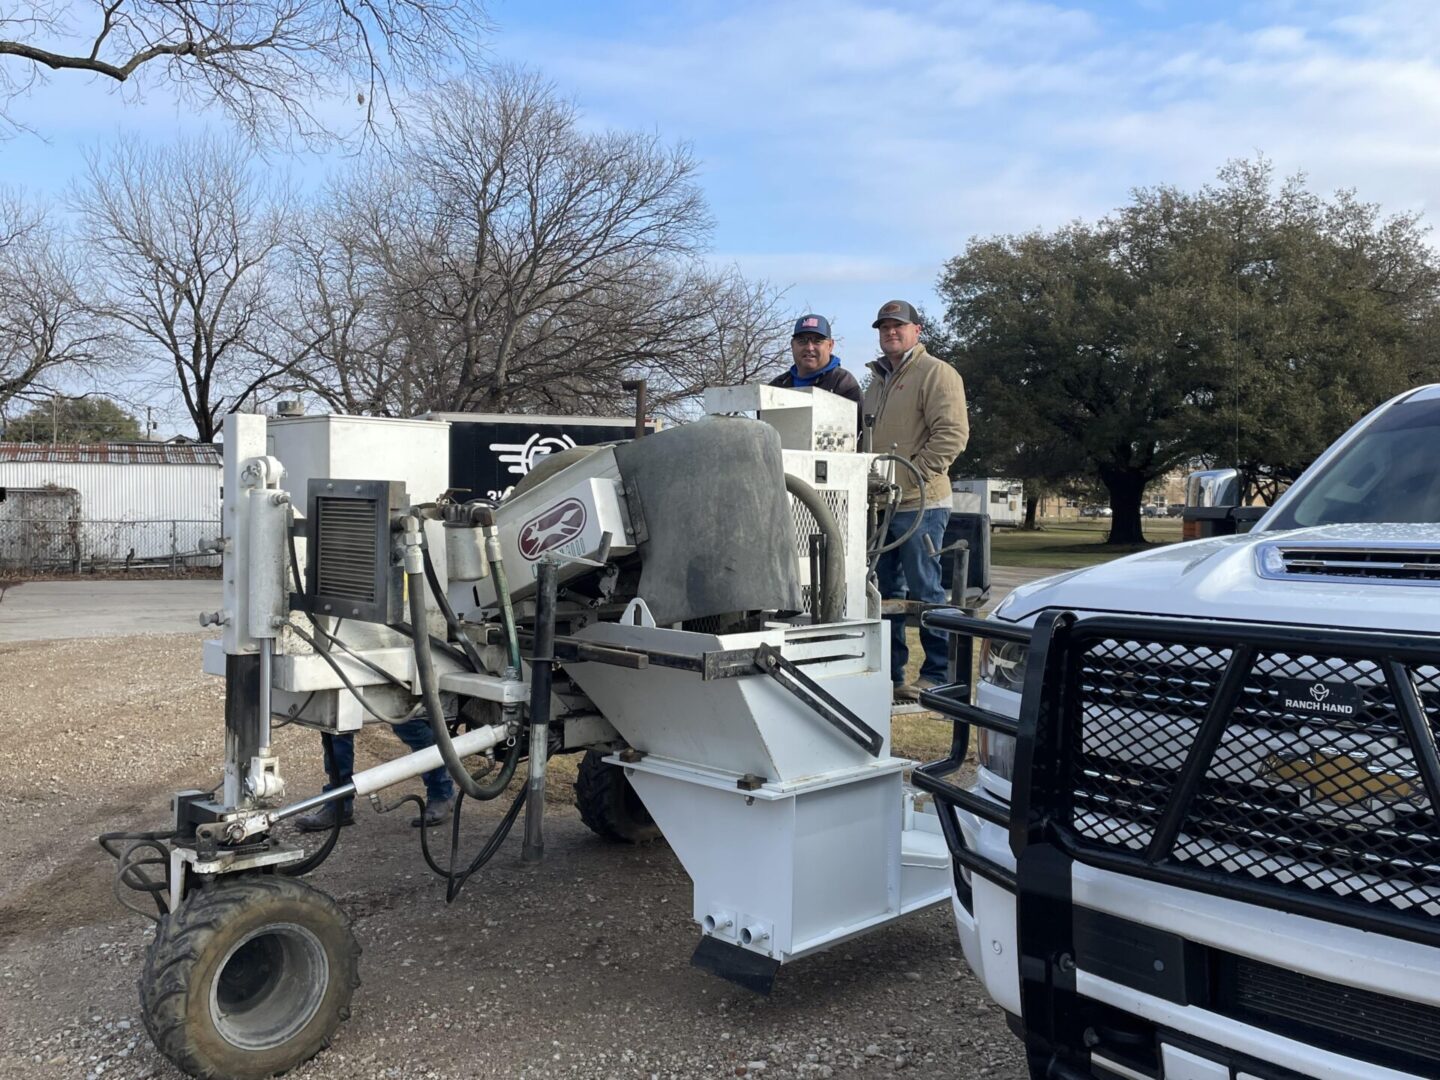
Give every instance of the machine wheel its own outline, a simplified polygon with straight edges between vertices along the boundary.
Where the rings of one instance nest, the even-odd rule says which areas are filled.
[[[162,920],[147,955],[139,986],[143,1020],[155,1045],[172,1063],[191,1076],[256,1080],[282,1073],[314,1056],[328,1045],[340,1023],[349,1016],[352,993],[358,985],[359,948],[346,915],[329,896],[295,879],[266,874],[225,879],[190,895],[177,911]]]
[[[662,834],[620,767],[605,762],[600,751],[588,750],[580,762],[575,788],[576,802],[582,821],[596,834],[609,841],[617,843],[646,844],[660,839]]]

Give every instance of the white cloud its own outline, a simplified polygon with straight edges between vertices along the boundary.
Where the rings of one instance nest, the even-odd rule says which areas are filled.
[[[715,257],[786,286],[794,303],[833,313],[851,354],[871,349],[869,322],[879,301],[902,295],[939,312],[932,287],[942,265],[974,235],[1054,227],[1077,217],[1095,217],[1124,202],[1135,185],[1203,185],[1226,159],[1264,152],[1282,174],[1304,171],[1320,191],[1349,186],[1391,211],[1434,209],[1440,165],[1440,5],[1428,0],[1265,0],[1234,6],[946,0],[696,0],[676,5],[635,5],[632,12],[565,25],[562,10],[499,0],[496,58],[535,64],[578,100],[590,125],[649,129],[694,142],[718,226]],[[92,109],[96,89],[51,97],[59,79],[38,105],[46,121],[115,131],[110,103]],[[163,101],[154,101],[132,121],[148,132],[181,122]],[[0,143],[0,183],[10,148]]]

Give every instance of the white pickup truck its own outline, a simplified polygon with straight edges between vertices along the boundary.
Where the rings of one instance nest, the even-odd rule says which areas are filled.
[[[978,780],[966,790],[954,782],[966,741],[958,736],[950,758],[918,769],[915,782],[938,799],[955,865],[955,914],[965,957],[1025,1043],[1032,1077],[1191,1080],[1397,1080],[1440,1076],[1440,478],[1440,385],[1403,393],[1368,415],[1323,454],[1247,534],[1180,543],[1016,588],[984,622],[941,610],[925,620],[980,644],[979,678],[924,693],[921,703],[969,724],[977,734]]]

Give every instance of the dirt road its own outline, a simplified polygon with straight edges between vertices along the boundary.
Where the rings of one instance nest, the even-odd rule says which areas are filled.
[[[689,881],[667,847],[627,848],[605,845],[580,824],[563,790],[548,809],[546,860],[533,869],[519,863],[518,836],[451,906],[421,861],[408,807],[383,817],[362,806],[334,856],[311,879],[352,913],[365,954],[354,1013],[330,1050],[289,1075],[299,1078],[564,1077],[875,1077],[902,1074],[1018,1080],[1025,1075],[1017,1045],[961,959],[948,910],[933,910],[784,970],[770,999],[754,997],[688,966],[698,934],[689,917]],[[198,637],[186,635],[0,644],[0,973],[0,1078],[177,1077],[142,1031],[135,990],[150,924],[120,908],[111,895],[111,864],[92,839],[106,829],[164,827],[169,792],[219,780],[222,685],[199,674]],[[293,791],[320,787],[318,738],[311,732],[282,728],[275,740]],[[361,766],[401,751],[389,732],[367,729],[356,742]],[[490,803],[467,831],[473,848],[502,811]]]

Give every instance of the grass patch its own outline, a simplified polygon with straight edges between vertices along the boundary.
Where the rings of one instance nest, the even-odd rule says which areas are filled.
[[[1099,564],[1121,556],[1180,541],[1182,525],[1179,519],[1144,519],[1145,544],[1110,546],[1105,543],[1110,530],[1110,522],[1104,519],[1080,521],[1042,521],[1042,530],[1033,532],[1014,529],[997,530],[991,536],[991,558],[994,565],[1041,568],[1072,569]]]

